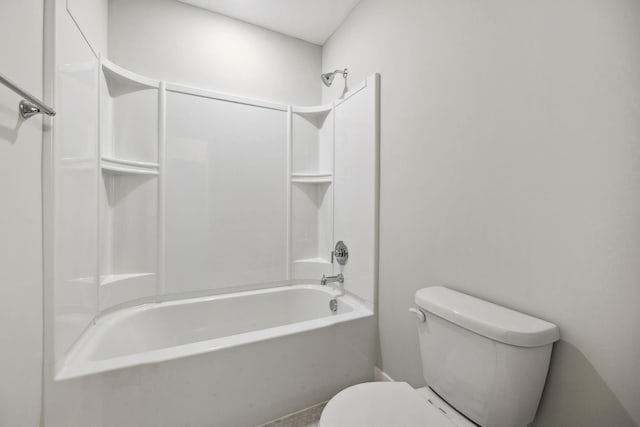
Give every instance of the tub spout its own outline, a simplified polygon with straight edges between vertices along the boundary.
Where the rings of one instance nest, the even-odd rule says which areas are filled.
[[[344,282],[344,277],[342,273],[339,274],[334,276],[329,276],[323,275],[321,281],[321,286],[325,286],[330,283],[338,283],[342,285]]]
[[[321,279],[321,285],[325,286],[331,283],[337,283],[337,286],[334,287],[334,301],[338,297],[344,296],[344,277],[341,273],[334,276],[327,276],[323,275]],[[337,306],[337,300],[336,302],[336,308]]]

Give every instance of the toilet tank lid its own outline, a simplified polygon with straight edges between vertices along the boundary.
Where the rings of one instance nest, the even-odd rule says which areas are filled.
[[[502,343],[523,347],[534,347],[543,346],[557,341],[560,336],[558,327],[552,323],[453,290],[440,286],[421,289],[415,294],[415,303],[424,310],[470,331]]]

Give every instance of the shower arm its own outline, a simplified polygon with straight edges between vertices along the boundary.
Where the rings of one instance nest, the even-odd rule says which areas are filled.
[[[342,70],[338,69],[336,69],[336,70],[331,73],[333,74],[342,74],[342,76],[346,79],[348,75],[349,72],[347,68],[346,68]]]

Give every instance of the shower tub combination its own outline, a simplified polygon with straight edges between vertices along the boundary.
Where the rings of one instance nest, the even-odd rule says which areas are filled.
[[[55,2],[54,99],[58,112],[45,164],[51,167],[52,187],[48,187],[46,235],[51,237],[46,253],[44,417],[47,426],[252,427],[327,400],[347,386],[372,379],[376,351],[375,316],[377,265],[378,147],[379,75],[351,85],[339,99],[319,106],[299,106],[249,98],[149,78],[117,65],[89,48],[73,14],[76,2]],[[339,240],[348,245],[348,264],[333,263],[334,247]],[[318,285],[322,276],[344,275],[344,289]],[[321,78],[329,83],[342,70]],[[338,299],[338,310],[331,311],[330,300]]]
[[[337,313],[330,310],[328,302],[336,296],[333,289],[316,285],[288,285],[280,287],[134,306],[103,315],[76,345],[56,379],[56,390],[48,404],[53,425],[181,426],[185,425],[254,426],[329,399],[337,388],[372,379],[375,325],[372,310],[352,296],[340,296]],[[69,412],[62,403],[72,396],[76,403],[75,411]]]

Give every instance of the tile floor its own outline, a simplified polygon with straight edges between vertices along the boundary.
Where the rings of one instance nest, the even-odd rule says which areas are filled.
[[[320,416],[327,402],[325,402],[295,413],[294,413],[260,426],[258,427],[318,427]]]

